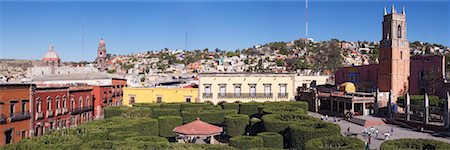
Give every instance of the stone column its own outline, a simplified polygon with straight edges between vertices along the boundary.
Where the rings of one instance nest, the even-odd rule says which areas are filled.
[[[362,107],[362,114],[363,116],[366,115],[366,103],[365,102],[361,103],[363,104]]]
[[[337,102],[336,111],[338,115],[339,113],[339,111],[340,107],[339,109],[340,102],[339,101],[335,101]]]
[[[411,111],[410,106],[410,98],[409,91],[406,95],[404,103],[405,111],[405,119],[406,121],[410,121],[410,115]]]
[[[429,116],[429,100],[428,95],[429,94],[425,93],[424,98],[423,118],[423,124],[426,125],[428,124]]]
[[[318,112],[319,110],[319,105],[318,90],[316,89],[312,90],[314,91],[314,97],[313,95],[314,99],[313,97],[314,105],[314,112]]]
[[[380,115],[378,113],[380,112],[378,112],[380,97],[380,93],[378,88],[377,87],[375,98],[375,100],[373,104],[374,108],[374,114],[376,115]],[[352,110],[353,108],[353,103],[352,105]]]
[[[335,100],[331,99],[330,100],[330,111],[333,112],[333,101]]]
[[[351,105],[351,109],[350,111],[353,115],[354,113],[354,103],[352,101]]]
[[[444,116],[443,114],[444,120],[444,127],[446,128],[450,128],[450,113],[449,115],[450,111],[450,95],[448,91],[446,94],[446,100],[444,104]]]
[[[390,89],[389,94],[387,106],[388,108],[387,109],[388,113],[388,117],[391,118],[392,118],[393,114],[392,116],[392,106],[393,94],[392,89]]]

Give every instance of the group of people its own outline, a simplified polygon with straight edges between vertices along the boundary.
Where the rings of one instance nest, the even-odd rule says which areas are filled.
[[[323,121],[328,121],[328,117],[329,119],[328,115],[323,116],[325,115],[321,115],[320,119]],[[340,122],[340,119],[335,117],[333,117],[333,119],[329,121],[336,122]]]

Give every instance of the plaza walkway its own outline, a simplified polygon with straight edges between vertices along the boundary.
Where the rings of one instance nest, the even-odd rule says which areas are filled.
[[[384,140],[384,133],[387,132],[391,132],[391,128],[393,129],[393,133],[391,135],[389,139],[413,138],[417,138],[432,139],[442,141],[449,143],[450,143],[450,138],[445,138],[433,136],[432,134],[428,133],[421,132],[415,131],[411,129],[398,127],[398,126],[387,124],[382,125],[374,126],[374,128],[378,129],[379,133],[378,138],[374,138],[374,136],[372,136],[370,147],[370,149],[379,149],[382,142],[383,144]],[[368,139],[363,136],[365,129],[364,127],[344,120],[343,121],[342,118],[336,118],[337,119],[335,120],[340,119],[342,120],[334,123],[338,124],[341,128],[341,133],[344,134],[347,130],[349,126],[350,128],[350,132],[356,133],[358,138],[368,143]],[[321,115],[317,113],[309,112],[308,111],[308,115],[320,118]],[[333,117],[328,117],[328,120],[325,121],[334,122]],[[370,126],[368,129],[369,130]]]

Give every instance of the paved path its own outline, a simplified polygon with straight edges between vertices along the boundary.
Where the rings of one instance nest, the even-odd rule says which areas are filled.
[[[380,145],[384,142],[384,135],[382,135],[386,132],[390,132],[392,127],[394,131],[391,135],[390,138],[391,139],[412,138],[416,138],[433,139],[450,143],[450,138],[448,138],[436,137],[428,133],[418,132],[407,128],[403,128],[393,125],[388,124],[384,124],[384,125],[375,126],[373,127],[378,129],[379,133],[378,139],[372,137],[370,147],[370,149],[379,149]],[[357,138],[358,138],[366,142],[369,141],[363,135],[364,131],[364,127],[344,120],[339,121],[341,122],[336,122],[341,128],[341,133],[347,132],[346,131],[349,126],[350,128],[350,132],[357,133]],[[317,113],[309,112],[308,111],[308,115],[320,118],[321,115]],[[328,117],[328,122],[333,122],[333,117]]]

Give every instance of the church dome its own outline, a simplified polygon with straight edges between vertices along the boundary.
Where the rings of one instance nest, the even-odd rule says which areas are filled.
[[[59,61],[60,59],[57,53],[54,51],[53,46],[50,46],[48,51],[44,56],[42,59],[44,61]]]

